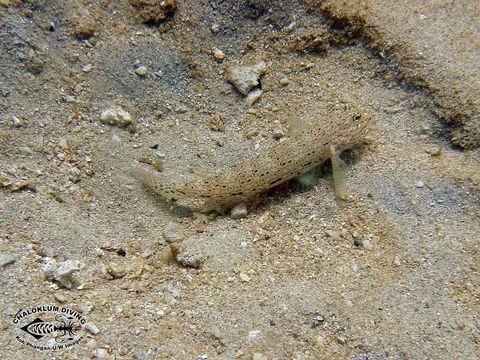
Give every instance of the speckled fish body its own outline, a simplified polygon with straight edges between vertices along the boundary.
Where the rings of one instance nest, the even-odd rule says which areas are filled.
[[[196,210],[224,210],[241,203],[249,203],[260,194],[286,181],[304,174],[329,159],[332,155],[332,148],[339,152],[349,148],[359,143],[364,135],[370,120],[366,114],[351,107],[347,110],[333,111],[329,117],[328,121],[323,121],[313,125],[280,143],[267,149],[258,152],[255,156],[203,178],[180,181],[173,181],[166,178],[164,174],[156,174],[138,167],[134,168],[134,176],[140,180],[143,184],[166,199],[178,201],[180,205],[188,206]]]

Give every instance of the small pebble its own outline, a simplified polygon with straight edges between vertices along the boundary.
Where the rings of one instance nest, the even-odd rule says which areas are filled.
[[[426,150],[426,152],[433,156],[439,156],[441,154],[442,150],[442,148],[438,146],[434,146]]]
[[[346,306],[349,308],[352,308],[353,306],[353,302],[351,300],[347,300],[346,302]]]
[[[98,345],[96,340],[92,338],[87,342],[87,345],[86,343],[87,348],[91,350],[96,348]]]
[[[21,120],[15,116],[12,116],[12,122],[13,126],[17,128],[22,126],[23,125]]]
[[[71,289],[73,286],[73,274],[80,270],[81,266],[80,261],[76,260],[67,260],[58,264],[54,258],[45,257],[43,261],[42,270],[44,274],[48,279],[53,280],[59,283],[67,289]]]
[[[105,252],[100,248],[95,248],[94,251],[95,255],[99,257],[101,257],[105,256]]]
[[[113,107],[102,111],[100,118],[101,122],[124,127],[129,125],[133,122],[133,118],[131,114],[125,110],[119,107]]]
[[[420,127],[419,132],[423,134],[427,134],[432,131],[432,125],[428,123],[422,123]]]
[[[336,338],[336,339],[338,343],[344,345],[342,344],[346,344],[347,340],[347,338],[345,336],[341,335]]]
[[[288,86],[290,84],[290,80],[286,77],[284,77],[280,79],[280,84],[283,86]]]
[[[373,249],[373,244],[371,240],[369,239],[367,239],[363,241],[362,245],[364,249],[369,251]]]
[[[65,95],[63,98],[65,102],[70,103],[74,103],[76,101],[74,97],[70,95]]]
[[[175,112],[180,113],[186,113],[188,110],[189,109],[185,106],[182,105],[178,107],[175,110]]]
[[[98,328],[95,324],[87,323],[87,326],[86,324],[85,329],[89,332],[94,335],[97,335],[99,333],[99,329]]]
[[[170,222],[164,227],[163,232],[163,233],[165,240],[169,243],[173,243],[178,242],[184,239],[184,235],[183,230],[179,224],[175,222]]]
[[[38,191],[37,190],[35,182],[32,180],[21,180],[12,185],[11,190],[12,192],[24,190],[28,190],[34,192]]]
[[[231,217],[234,219],[238,219],[243,218],[247,216],[248,212],[246,204],[242,203],[235,206],[235,207],[231,209]]]
[[[251,89],[259,85],[259,78],[266,73],[267,67],[265,62],[261,61],[254,65],[250,66],[240,66],[232,67],[228,69],[228,80],[242,95],[247,96],[247,95]]]
[[[0,187],[7,187],[11,185],[12,184],[12,180],[6,176],[0,176]]]
[[[423,188],[425,186],[425,182],[422,180],[418,180],[416,183],[416,187],[419,188]]]
[[[396,266],[401,266],[401,259],[399,255],[396,255],[394,259],[393,264]]]
[[[15,262],[15,258],[12,255],[4,253],[0,253],[0,267],[3,267],[7,265],[12,264]]]
[[[316,315],[313,317],[312,328],[314,328],[320,326],[324,321],[324,317],[321,315]]]
[[[255,89],[248,94],[246,98],[246,103],[251,106],[257,101],[259,100],[263,93],[264,92],[260,89]]]
[[[97,348],[92,354],[93,357],[99,359],[104,359],[107,355],[107,350],[103,348]]]
[[[58,269],[57,267],[55,279],[65,287],[67,288],[71,288],[73,279],[72,280],[73,273],[80,270],[80,261],[76,260],[67,260],[61,263],[60,263]]]
[[[139,76],[145,76],[147,73],[147,67],[143,66],[140,66],[136,68],[134,72]]]
[[[82,71],[86,73],[90,72],[92,69],[92,64],[88,64],[82,67]]]
[[[361,245],[362,247],[362,240],[358,238],[354,238],[353,241],[354,246],[360,247]]]
[[[225,55],[221,50],[217,48],[213,48],[212,52],[215,60],[219,61],[223,61],[224,60],[226,56]]]
[[[242,282],[249,282],[251,279],[249,275],[243,272],[241,273],[240,273],[239,277]]]
[[[220,30],[220,25],[216,23],[214,23],[213,25],[212,23],[211,30],[214,33],[218,33]]]
[[[352,271],[356,273],[358,273],[360,270],[360,266],[357,264],[353,264],[352,267]]]
[[[177,263],[182,266],[184,267],[193,268],[197,269],[200,268],[204,260],[203,256],[197,255],[178,255],[176,258]]]
[[[260,330],[253,330],[249,332],[248,337],[249,340],[252,341],[256,340],[260,336],[261,332]]]
[[[294,21],[290,23],[285,29],[285,30],[291,32],[289,31],[295,30],[293,29],[297,26],[297,22]]]
[[[113,279],[116,279],[124,277],[127,273],[127,270],[123,263],[117,262],[112,262],[108,264],[107,268],[107,272],[111,275]]]
[[[59,293],[54,293],[54,295],[53,295],[55,299],[56,300],[60,303],[63,303],[67,301],[67,298],[63,295]]]

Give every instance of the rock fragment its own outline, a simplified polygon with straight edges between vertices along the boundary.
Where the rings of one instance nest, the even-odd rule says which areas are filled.
[[[139,12],[138,16],[141,22],[147,25],[157,25],[167,20],[172,17],[176,10],[177,6],[175,0],[151,1],[153,0],[130,0],[130,3],[137,8]]]
[[[242,66],[230,67],[227,74],[228,80],[243,96],[247,96],[251,89],[259,85],[259,81],[260,77],[266,73],[266,63],[263,61],[261,61],[256,64],[251,66]]]
[[[283,86],[288,86],[290,84],[290,80],[286,77],[284,77],[280,79],[280,84]]]
[[[91,323],[87,323],[85,327],[85,329],[89,332],[94,335],[97,335],[100,331],[96,325]]]
[[[21,127],[23,124],[23,123],[18,117],[14,116],[11,117],[13,118],[11,118],[13,126],[17,128]]]
[[[59,293],[54,293],[53,297],[60,303],[65,303],[67,300],[67,298],[63,295]]]
[[[202,265],[204,260],[203,256],[199,255],[177,255],[176,258],[177,263],[182,266],[185,267],[199,269]]]
[[[106,358],[108,353],[106,349],[102,348],[98,348],[92,353],[92,357],[95,358],[100,359],[104,359]]]
[[[142,66],[137,67],[134,72],[135,72],[135,74],[142,77],[146,75],[148,70],[147,67],[142,65]]]
[[[0,188],[4,188],[10,186],[12,184],[12,180],[9,177],[5,176],[0,176]]]
[[[15,258],[11,255],[6,253],[0,253],[0,267],[3,267],[7,265],[12,264],[15,262]]]
[[[220,114],[214,114],[210,119],[209,126],[210,124],[210,129],[213,131],[221,132],[225,132],[225,125],[223,120]]]
[[[373,250],[373,241],[372,243],[371,239],[367,239],[362,242],[362,246],[365,250],[369,251]]]
[[[234,219],[238,219],[243,218],[247,216],[248,212],[246,204],[242,203],[235,206],[235,207],[231,209],[231,217]]]
[[[178,264],[183,267],[199,269],[202,266],[205,260],[204,256],[200,254],[188,253],[183,249],[174,244],[170,244],[170,250],[171,256],[175,261]]]
[[[426,152],[433,156],[439,156],[441,154],[442,150],[443,149],[439,146],[436,146],[436,145],[429,148],[426,151]]]
[[[248,335],[248,339],[251,341],[255,341],[256,340],[260,337],[261,333],[261,331],[259,330],[251,330],[253,331],[249,331]]]
[[[251,106],[258,100],[259,100],[263,93],[264,92],[260,89],[255,89],[248,94],[246,100],[247,104]]]
[[[96,23],[94,17],[90,15],[87,9],[83,14],[79,17],[78,22],[74,30],[74,35],[77,39],[82,40],[87,40],[94,36],[96,29]]]
[[[12,185],[11,190],[13,192],[24,190],[28,190],[34,192],[38,191],[37,190],[35,182],[32,180],[21,180]]]
[[[393,264],[398,267],[399,266],[401,266],[401,259],[399,255],[395,255],[394,259]]]
[[[123,127],[133,124],[133,116],[127,111],[119,107],[111,107],[113,108],[106,109],[101,113],[100,120],[105,123],[118,126]]]
[[[57,263],[55,259],[50,258],[46,257],[43,264],[42,269],[45,275],[48,279],[53,280],[59,283],[64,287],[70,290],[73,286],[74,279],[73,278],[73,274],[81,269],[80,261],[76,260],[67,260],[61,263]]]
[[[225,58],[226,57],[223,51],[217,48],[213,48],[212,51],[213,56],[216,61],[223,61]]]
[[[169,222],[164,228],[163,234],[165,239],[168,243],[174,243],[183,240],[184,236],[183,230],[179,224],[175,222]]]
[[[127,271],[126,267],[123,263],[117,262],[112,262],[108,264],[107,268],[107,272],[111,275],[113,279],[116,279],[124,277],[127,273]]]

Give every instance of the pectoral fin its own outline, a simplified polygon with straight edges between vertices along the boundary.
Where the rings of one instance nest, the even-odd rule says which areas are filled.
[[[348,198],[348,195],[346,179],[347,167],[344,161],[340,157],[341,151],[336,149],[335,145],[330,145],[330,154],[332,166],[335,191],[336,196],[338,199],[345,200]]]
[[[304,187],[306,188],[310,188],[317,184],[319,178],[321,174],[321,171],[320,166],[318,166],[314,168],[296,178],[296,181]]]

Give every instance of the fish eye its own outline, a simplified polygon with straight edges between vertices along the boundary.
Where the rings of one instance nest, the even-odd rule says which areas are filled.
[[[360,114],[355,114],[353,117],[353,121],[356,122],[360,120],[361,116]]]

